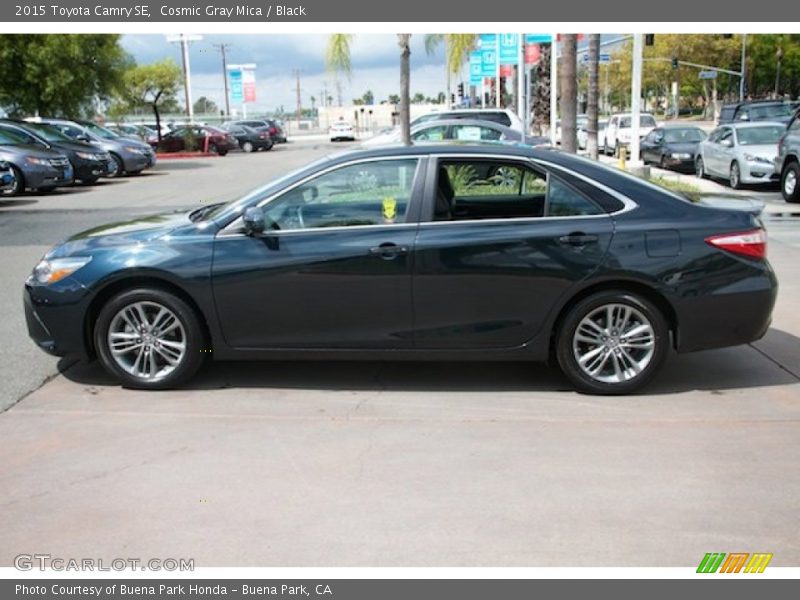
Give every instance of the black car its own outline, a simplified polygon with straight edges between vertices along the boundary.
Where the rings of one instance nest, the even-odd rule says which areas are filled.
[[[99,178],[115,174],[116,166],[109,153],[99,146],[87,142],[75,141],[63,134],[54,127],[43,123],[20,122],[3,119],[0,123],[0,129],[13,132],[24,139],[30,144],[39,144],[63,153],[67,157],[73,168],[75,179],[86,185],[95,184]]]
[[[128,386],[149,389],[172,387],[190,378],[205,359],[297,359],[554,360],[579,391],[603,394],[629,393],[651,380],[671,349],[688,352],[752,342],[767,332],[778,284],[765,255],[766,234],[757,215],[761,208],[740,200],[704,205],[595,161],[552,150],[489,143],[385,147],[332,156],[287,174],[236,201],[118,223],[77,234],[46,253],[25,284],[25,311],[30,335],[42,349],[54,354],[98,357],[107,370]]]
[[[252,119],[250,120],[241,120],[232,122],[231,124],[242,125],[258,129],[264,127],[269,134],[274,143],[287,143],[287,137],[285,131],[279,122],[273,119]]]
[[[231,123],[224,123],[221,128],[235,137],[241,149],[247,153],[260,150],[269,150],[273,148],[274,143],[269,133],[269,128],[264,126],[256,128],[244,125]]]
[[[665,169],[671,168],[694,172],[694,158],[697,153],[697,145],[707,138],[706,132],[697,127],[675,126],[666,126],[656,128],[643,138],[640,145],[641,158],[645,164],[654,163]]]
[[[63,153],[50,148],[46,145],[38,142],[30,143],[29,136],[22,136],[7,129],[0,128],[0,161],[7,162],[14,176],[11,186],[1,193],[5,196],[15,196],[23,193],[26,189],[38,192],[50,192],[59,187],[72,185],[74,181],[73,168],[67,157]]]
[[[728,104],[721,107],[718,125],[737,122],[764,121],[788,123],[796,109],[792,103],[772,100],[764,100],[760,101],[751,101]]]

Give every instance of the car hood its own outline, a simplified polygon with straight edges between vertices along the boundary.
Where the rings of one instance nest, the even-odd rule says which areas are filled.
[[[19,144],[21,145],[5,146],[0,146],[0,156],[5,155],[9,155],[18,156],[22,155],[45,159],[64,158],[63,154],[55,150],[46,149],[39,145],[35,145]]]
[[[693,153],[697,148],[699,142],[683,142],[679,143],[668,143],[663,146],[667,151],[679,153]]]
[[[72,236],[54,247],[46,256],[48,258],[77,255],[108,247],[142,244],[161,238],[181,227],[194,225],[188,217],[192,211],[180,210],[172,212],[159,214],[123,221],[106,224],[83,231]]]
[[[92,153],[105,152],[101,145],[94,143],[75,141],[76,142],[59,141],[57,142],[50,142],[51,146],[56,150],[60,150],[72,152],[90,152]]]
[[[762,145],[740,145],[738,148],[740,154],[743,155],[747,154],[766,158],[773,161],[777,154],[777,144],[764,144]]]

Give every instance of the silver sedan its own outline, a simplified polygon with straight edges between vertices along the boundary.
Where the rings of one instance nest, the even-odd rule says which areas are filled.
[[[703,178],[710,177],[726,179],[732,188],[739,189],[744,185],[767,184],[776,179],[773,166],[777,150],[778,140],[785,131],[785,125],[777,122],[754,122],[750,123],[736,123],[724,125],[711,132],[707,139],[699,144],[695,161],[696,176]]]

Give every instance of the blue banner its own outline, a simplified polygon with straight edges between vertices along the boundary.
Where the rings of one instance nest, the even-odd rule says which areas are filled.
[[[482,62],[482,53],[479,51],[475,51],[470,54],[469,69],[470,67],[470,86],[481,86],[483,77]]]
[[[525,44],[552,43],[552,34],[525,34]]]
[[[516,64],[519,60],[519,34],[499,34],[499,54],[500,64]]]
[[[240,104],[244,102],[244,97],[242,75],[241,69],[237,69],[235,70],[229,70],[230,101],[235,104]]]

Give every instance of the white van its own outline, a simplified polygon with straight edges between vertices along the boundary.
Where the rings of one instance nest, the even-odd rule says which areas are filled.
[[[600,145],[601,151],[605,154],[619,155],[620,148],[630,149],[631,137],[631,127],[632,121],[630,113],[623,113],[614,115],[610,117],[606,126]],[[639,132],[640,139],[648,134],[657,127],[657,123],[653,115],[648,113],[640,113]]]

